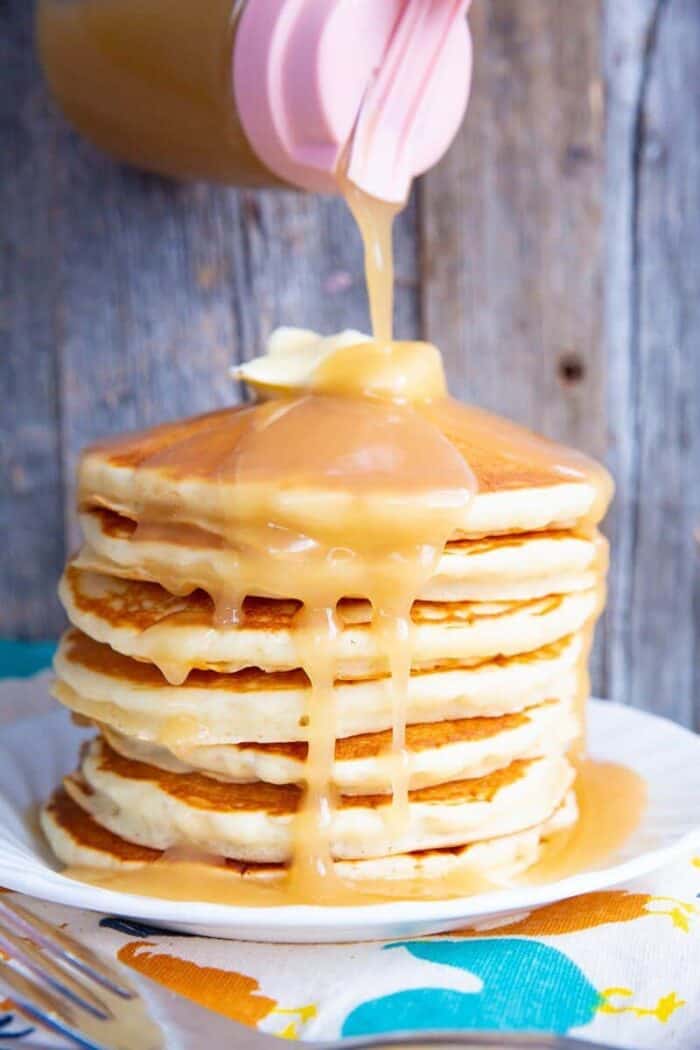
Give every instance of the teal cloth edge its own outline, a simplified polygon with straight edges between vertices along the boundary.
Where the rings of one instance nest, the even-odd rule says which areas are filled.
[[[28,677],[40,671],[50,667],[56,647],[56,642],[50,641],[26,642],[0,639],[0,678],[21,677]]]

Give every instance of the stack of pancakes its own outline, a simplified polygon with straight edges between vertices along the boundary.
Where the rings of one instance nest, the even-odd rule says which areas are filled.
[[[205,584],[213,570],[225,577],[230,551],[204,519],[206,479],[183,459],[173,471],[174,453],[204,429],[214,443],[226,432],[235,441],[237,408],[97,446],[83,458],[79,481],[80,513],[86,544],[66,569],[59,591],[72,625],[63,637],[56,660],[55,697],[78,717],[95,724],[100,733],[84,748],[79,766],[43,809],[42,825],[57,856],[72,868],[112,871],[140,868],[181,847],[226,862],[234,876],[255,879],[279,875],[293,858],[295,817],[304,793],[310,690],[297,645],[299,602],[248,595],[236,624],[221,623]],[[595,528],[610,498],[605,477],[594,465],[509,424],[492,448],[464,445],[478,488],[468,512],[412,608],[411,672],[405,697],[408,807],[400,827],[388,818],[392,797],[392,690],[379,630],[368,602],[352,598],[341,601],[336,684],[332,694],[336,739],[333,779],[336,795],[328,843],[338,872],[344,879],[442,877],[464,866],[496,878],[509,877],[535,862],[549,836],[577,821],[572,754],[581,736],[586,662],[592,626],[602,606],[607,547]],[[155,530],[138,527],[143,493],[168,487],[171,522]]]

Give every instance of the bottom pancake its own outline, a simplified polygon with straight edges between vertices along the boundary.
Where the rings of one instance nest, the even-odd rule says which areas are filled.
[[[442,880],[451,878],[462,869],[495,883],[507,881],[521,874],[538,861],[547,842],[553,835],[571,828],[577,820],[578,812],[574,791],[569,791],[553,814],[537,826],[515,833],[466,846],[420,851],[367,860],[335,862],[337,876],[350,881],[404,880]],[[61,787],[43,808],[40,817],[43,830],[55,855],[66,867],[109,873],[138,871],[163,860],[163,852],[126,841],[100,825],[68,795]],[[286,870],[281,864],[246,864],[228,859],[225,868],[233,880],[266,884],[282,880]]]
[[[157,850],[186,847],[245,862],[287,863],[295,852],[295,818],[303,793],[296,785],[226,783],[195,772],[181,774],[121,756],[101,737],[85,747],[79,772],[64,781],[69,795],[104,827],[128,841]],[[356,860],[444,847],[461,846],[534,827],[551,817],[574,782],[574,767],[560,754],[541,758],[517,761],[488,775],[410,791],[403,829],[398,835],[388,795],[341,796],[333,813],[329,836],[331,853],[335,860]]]

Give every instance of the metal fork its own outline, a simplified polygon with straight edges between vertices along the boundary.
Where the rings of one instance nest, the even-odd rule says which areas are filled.
[[[279,1040],[207,1010],[140,975],[138,991],[117,965],[109,964],[86,947],[3,895],[0,896],[0,990],[29,1020],[64,1038],[67,1044],[91,1050],[200,1050],[205,1046],[212,1050],[227,1046],[231,1050],[278,1050]],[[499,1033],[440,1032],[405,1033],[312,1044],[316,1050],[363,1050],[371,1048],[428,1047],[467,1047],[476,1050],[594,1050],[610,1050],[614,1048],[569,1038]]]

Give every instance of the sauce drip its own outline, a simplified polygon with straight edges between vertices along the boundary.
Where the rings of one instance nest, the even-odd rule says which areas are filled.
[[[363,242],[365,271],[373,336],[376,342],[382,347],[390,346],[393,338],[394,283],[393,241],[393,225],[397,214],[402,210],[403,206],[381,201],[370,196],[354,184],[342,172],[339,176],[339,183],[346,201],[358,226]]]
[[[467,461],[430,418],[413,406],[375,399],[312,394],[253,406],[230,417],[235,436],[224,420],[151,455],[141,463],[138,520],[132,543],[151,538],[182,514],[182,507],[166,499],[153,500],[152,471],[182,473],[214,481],[211,527],[234,560],[236,570],[220,580],[215,574],[207,582],[215,602],[215,627],[236,627],[245,596],[258,595],[299,602],[294,633],[299,662],[311,682],[307,727],[306,793],[295,823],[293,861],[286,890],[292,900],[336,901],[344,889],[336,884],[329,843],[334,804],[333,769],[336,736],[334,688],[340,672],[336,643],[341,629],[337,611],[339,601],[350,596],[368,599],[381,639],[391,683],[393,715],[392,777],[394,805],[385,808],[395,837],[400,838],[408,807],[408,758],[405,741],[407,682],[411,665],[411,608],[416,596],[434,574],[447,541],[466,514],[477,485]],[[164,650],[158,666],[170,681],[179,685],[190,671]],[[167,646],[168,620],[148,630],[159,633]]]
[[[573,827],[554,836],[539,862],[524,874],[523,880],[528,883],[544,883],[566,878],[582,871],[596,869],[615,857],[637,828],[643,815],[647,799],[646,782],[631,769],[619,764],[583,758],[577,760],[576,792],[580,818]]]

